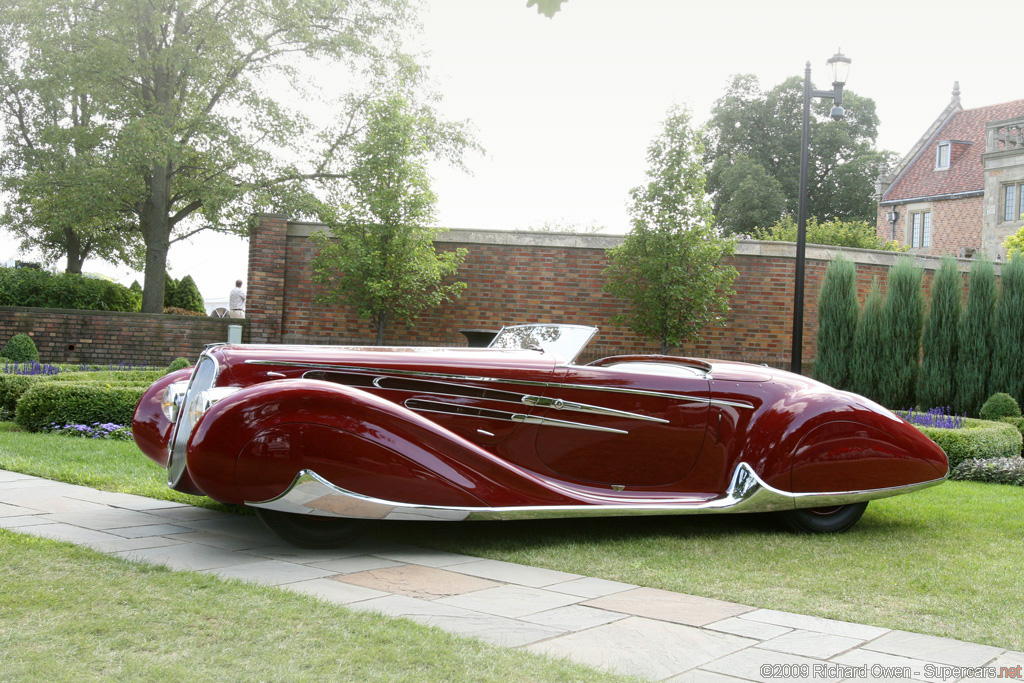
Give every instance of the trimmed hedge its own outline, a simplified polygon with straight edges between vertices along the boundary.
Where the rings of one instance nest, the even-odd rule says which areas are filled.
[[[165,374],[163,370],[133,370],[129,371],[113,370],[100,370],[98,371],[78,371],[64,372],[48,377],[48,381],[65,382],[96,382],[108,384],[128,384],[153,383]]]
[[[27,390],[37,382],[48,377],[44,375],[22,375],[6,374],[0,373],[0,411],[7,411],[13,413],[20,398]]]
[[[77,274],[65,273],[53,274],[40,270],[24,268],[0,268],[0,306],[23,306],[28,307],[120,311],[139,311],[142,297],[126,287],[103,279],[87,278]]]
[[[1003,418],[1021,417],[1021,410],[1015,399],[1007,393],[1000,392],[990,396],[980,409],[980,417],[984,420],[997,421]]]
[[[939,445],[947,455],[951,469],[967,460],[1020,457],[1022,444],[1022,435],[1014,425],[1003,422],[993,422],[976,419],[966,418],[962,429],[951,429],[917,426],[923,433]]]
[[[0,356],[14,362],[39,361],[40,357],[37,348],[32,339],[29,335],[21,333],[22,334],[16,334],[8,341],[0,352]]]
[[[34,432],[44,431],[52,424],[75,424],[113,423],[129,426],[136,406],[150,384],[124,385],[105,385],[94,382],[44,382],[33,385],[18,399],[15,416],[15,423],[22,428]]]
[[[975,481],[1020,486],[1024,486],[1024,458],[1018,456],[1009,458],[979,459],[965,460],[950,472],[950,479],[962,481]]]

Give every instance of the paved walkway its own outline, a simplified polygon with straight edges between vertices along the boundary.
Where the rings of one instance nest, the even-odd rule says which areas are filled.
[[[342,550],[301,550],[282,544],[255,519],[126,494],[104,492],[0,470],[0,527],[82,545],[127,559],[278,586],[357,609],[404,617],[503,646],[518,647],[657,681],[718,683],[791,679],[823,681],[892,680],[951,681],[966,677],[996,677],[1001,667],[1010,667],[1021,678],[1024,653],[948,639],[752,607],[556,571],[366,539]]]

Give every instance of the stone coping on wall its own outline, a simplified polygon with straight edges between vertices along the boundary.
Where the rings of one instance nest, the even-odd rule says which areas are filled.
[[[106,316],[115,317],[119,316],[175,319],[195,321],[201,320],[215,323],[234,324],[248,326],[250,321],[246,318],[220,318],[207,315],[197,316],[175,314],[131,312],[121,311],[110,311],[90,309],[69,309],[42,307],[0,306],[0,312],[7,311],[16,311],[22,313],[70,315],[75,316]]]
[[[458,229],[449,229],[437,235],[436,243],[479,244],[513,246],[588,249],[609,249],[622,243],[624,236],[618,235],[517,231]],[[831,262],[840,253],[855,264],[882,266],[893,266],[901,256],[913,257],[915,265],[928,270],[938,270],[942,257],[936,256],[858,248],[807,244],[805,259]],[[791,242],[748,240],[737,240],[735,255],[789,258],[796,258],[796,244]],[[291,237],[306,237],[324,230],[325,226],[319,223],[290,222],[287,233]],[[960,272],[969,272],[971,259],[956,258]],[[995,273],[999,273],[998,262]]]

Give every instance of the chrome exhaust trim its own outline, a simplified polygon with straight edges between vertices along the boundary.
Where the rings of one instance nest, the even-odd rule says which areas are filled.
[[[715,513],[756,513],[841,505],[893,496],[929,487],[943,482],[945,478],[904,486],[871,490],[824,493],[788,493],[769,486],[744,462],[735,469],[730,487],[724,495],[708,500],[679,499],[648,504],[626,503],[603,503],[588,505],[521,506],[507,507],[462,507],[421,505],[384,500],[356,493],[332,484],[311,470],[302,470],[283,493],[273,498],[258,502],[245,502],[250,506],[290,513],[316,516],[379,520],[447,521],[564,518],[596,516],[637,516]]]

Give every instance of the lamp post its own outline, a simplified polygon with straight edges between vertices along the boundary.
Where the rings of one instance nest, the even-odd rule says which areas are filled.
[[[806,62],[804,84],[799,194],[797,246],[795,268],[794,309],[791,360],[791,371],[800,375],[802,368],[803,316],[807,205],[807,184],[811,98],[831,99],[834,103],[830,115],[835,122],[845,118],[845,111],[842,106],[842,96],[851,61],[839,51],[826,62],[831,69],[833,80],[833,90],[827,91],[811,90],[811,63]]]

